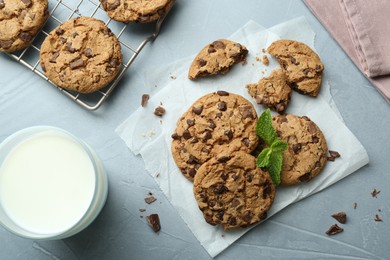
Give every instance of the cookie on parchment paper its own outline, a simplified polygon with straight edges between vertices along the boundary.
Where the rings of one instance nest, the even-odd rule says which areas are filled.
[[[224,74],[228,72],[234,64],[244,61],[248,52],[247,48],[239,43],[224,39],[220,39],[215,41],[212,43],[205,46],[198,54],[193,61],[190,67],[188,75],[189,79],[194,80],[200,77],[218,74]]]
[[[317,96],[320,90],[322,78],[322,73],[324,69],[324,66],[319,57],[311,48],[304,43],[291,40],[279,40],[272,43],[267,50],[269,53],[277,58],[287,78],[289,85],[295,90],[301,93],[313,96]]]
[[[258,142],[258,138],[255,132],[257,120],[257,114],[252,104],[247,100],[239,95],[222,91],[218,91],[215,93],[208,94],[195,101],[189,109],[178,119],[175,131],[172,135],[172,141],[171,148],[173,157],[177,165],[184,176],[191,180],[195,177],[197,171],[202,164],[214,156],[224,154],[230,154],[236,151],[252,152],[256,147]]]
[[[289,114],[285,115],[275,115],[272,120],[272,125],[280,139],[285,140],[288,144],[288,149],[284,151],[283,158],[283,164],[281,172],[281,185],[290,185],[308,182],[318,175],[322,171],[326,164],[327,160],[327,144],[324,135],[318,126],[306,116],[299,117],[299,116]]]
[[[52,31],[46,38],[41,46],[40,61],[41,66],[49,79],[58,86],[72,91],[76,91],[82,93],[92,93],[104,87],[114,79],[120,70],[122,62],[121,46],[117,38],[103,22],[94,18],[88,17],[79,17],[65,22]]]
[[[0,0],[0,51],[10,53],[24,48],[31,45],[32,41],[46,21],[48,17],[48,0]]]
[[[200,209],[203,213],[206,222],[212,225],[222,225],[225,230],[247,227],[265,219],[268,211],[273,203],[275,196],[275,188],[268,172],[265,172],[256,166],[256,158],[242,151],[238,151],[228,156],[218,155],[205,163],[200,167],[195,177],[193,190],[197,202]]]
[[[121,22],[136,22],[147,23],[155,21],[162,17],[167,13],[174,3],[174,0],[148,0],[144,1],[140,0],[100,0],[103,8],[106,12],[108,16],[114,20]]]

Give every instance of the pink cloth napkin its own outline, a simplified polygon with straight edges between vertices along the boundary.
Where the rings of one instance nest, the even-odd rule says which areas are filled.
[[[304,0],[306,4],[341,46],[357,66],[368,78],[372,83],[390,104],[390,4],[390,0],[326,0]]]

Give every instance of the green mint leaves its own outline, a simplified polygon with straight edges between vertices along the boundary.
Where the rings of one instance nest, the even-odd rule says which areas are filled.
[[[283,160],[283,151],[289,147],[285,141],[279,139],[272,125],[272,117],[269,109],[266,109],[261,115],[257,123],[256,130],[257,135],[265,142],[268,147],[264,148],[258,156],[256,161],[257,167],[262,168],[266,168],[270,174],[275,185],[280,185],[280,173],[282,168]]]

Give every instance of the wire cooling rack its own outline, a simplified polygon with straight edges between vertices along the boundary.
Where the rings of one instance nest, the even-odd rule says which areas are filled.
[[[44,26],[34,39],[32,45],[18,52],[7,54],[11,57],[44,79],[74,101],[83,107],[90,110],[97,110],[118,84],[127,70],[147,43],[154,40],[158,35],[165,16],[161,17],[156,23],[148,24],[121,23],[108,18],[101,6],[101,3],[96,0],[79,0],[77,3],[73,0],[49,0],[49,18]],[[105,23],[116,35],[122,47],[123,61],[122,67],[116,78],[107,86],[100,90],[90,94],[83,94],[76,92],[66,90],[57,86],[47,78],[40,65],[39,59],[40,47],[44,39],[49,33],[52,30],[62,23],[66,21],[82,15],[93,17],[100,20],[106,21]]]

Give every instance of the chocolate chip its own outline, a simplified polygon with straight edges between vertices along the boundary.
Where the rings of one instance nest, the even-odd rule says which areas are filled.
[[[65,31],[61,28],[59,26],[55,31],[55,32],[58,36],[64,34]]]
[[[187,119],[187,121],[186,121],[188,126],[190,127],[195,125],[195,120],[193,119]]]
[[[33,38],[31,34],[27,32],[22,32],[24,31],[20,32],[19,37],[22,41],[26,42],[30,42],[32,39]]]
[[[12,46],[13,42],[12,40],[0,40],[0,47],[4,49],[8,49]]]
[[[217,104],[219,110],[222,111],[226,111],[227,110],[227,106],[226,102],[222,101],[219,103],[218,102],[218,106]]]
[[[339,158],[341,155],[336,151],[329,150],[329,152],[330,156],[335,158]]]
[[[147,204],[150,204],[157,200],[154,196],[150,196],[145,198],[144,199]]]
[[[335,218],[339,223],[344,224],[345,224],[347,220],[347,216],[345,212],[337,212],[339,213],[332,214],[331,217]]]
[[[252,112],[251,106],[245,106],[243,107],[239,107],[239,110],[243,118],[243,119],[250,118],[254,119],[255,117]]]
[[[332,225],[326,232],[327,235],[333,235],[343,232],[343,228],[340,227],[336,224]]]
[[[111,30],[107,27],[103,30],[103,33],[108,36],[113,36],[113,34]]]
[[[208,202],[208,205],[211,207],[215,207],[217,203],[216,202],[215,200],[212,200]]]
[[[196,115],[200,115],[202,113],[203,109],[203,105],[199,106],[201,107],[193,107],[192,110]]]
[[[32,1],[30,0],[22,0],[22,1],[26,6],[27,7],[31,7],[32,5]]]
[[[181,138],[177,133],[173,133],[171,136],[173,140],[180,140]]]
[[[215,215],[217,219],[222,220],[223,220],[224,212],[225,211],[220,211],[215,214]]]
[[[204,136],[202,140],[205,142],[206,141],[212,138],[212,135],[210,131],[206,130],[204,133]]]
[[[323,69],[324,68],[320,65],[316,65],[315,69],[318,71],[322,71]]]
[[[200,140],[196,137],[193,137],[193,139],[191,141],[192,144],[198,143],[199,141]]]
[[[147,220],[154,232],[156,232],[160,231],[161,228],[159,216],[158,214],[152,214],[146,217]]]
[[[299,65],[299,63],[294,57],[290,56],[289,57],[290,61],[295,65]]]
[[[264,198],[262,199],[266,199],[271,194],[272,190],[272,185],[274,185],[269,182],[266,182],[264,185],[262,197]]]
[[[302,116],[301,118],[307,121],[311,121],[309,117],[305,116]]]
[[[267,218],[267,212],[265,212],[260,216],[260,220],[263,220]]]
[[[0,0],[0,9],[3,9],[5,6],[5,4],[3,0]]]
[[[120,65],[120,61],[118,59],[114,58],[110,60],[108,66],[114,68],[118,67]]]
[[[235,208],[241,204],[240,201],[241,200],[239,200],[235,198],[234,200],[233,198],[233,202],[232,200],[231,206]]]
[[[308,68],[307,68],[303,70],[304,75],[306,76],[312,71]]]
[[[308,172],[303,175],[299,177],[299,181],[302,182],[308,182],[311,178],[311,172]]]
[[[313,134],[316,133],[317,129],[317,127],[315,123],[311,121],[308,123],[309,132]]]
[[[225,163],[231,159],[231,157],[227,156],[224,156],[220,157],[216,160],[221,163]]]
[[[221,112],[217,112],[215,116],[217,118],[221,118],[222,117],[222,113]]]
[[[302,146],[299,142],[298,144],[293,144],[292,147],[294,153],[296,154],[300,152]]]
[[[312,137],[312,142],[314,143],[318,143],[319,142],[319,138],[315,136]]]
[[[196,174],[196,170],[194,168],[190,168],[187,173],[188,173],[188,175],[192,178],[194,178]]]
[[[220,96],[229,96],[229,93],[225,91],[220,90],[216,92],[218,93],[217,94]]]
[[[192,155],[190,155],[188,161],[187,159],[187,163],[192,164],[199,163],[199,160],[195,157]]]
[[[216,51],[213,45],[210,45],[208,49],[208,53],[212,53],[216,52]]]
[[[245,213],[242,218],[245,222],[250,223],[251,223],[252,219],[253,219],[253,215],[252,213],[248,211],[248,212]]]
[[[58,58],[59,54],[59,52],[54,52],[56,53],[53,53],[49,60],[49,62],[54,63],[56,63],[56,59]]]
[[[141,106],[144,107],[146,106],[148,101],[150,97],[148,94],[143,94],[141,100]]]
[[[216,126],[215,122],[211,119],[208,120],[209,124],[209,128],[214,129],[216,128]]]
[[[221,41],[215,41],[211,44],[213,45],[215,49],[222,49],[226,48],[226,45]]]
[[[199,59],[198,62],[200,67],[202,67],[206,65],[207,63],[208,62],[202,59]]]
[[[248,182],[252,182],[254,176],[252,175],[254,174],[248,173],[246,174],[246,178]]]
[[[230,130],[225,130],[224,133],[229,139],[230,141],[233,137],[233,132]]]
[[[104,9],[107,11],[111,11],[115,9],[120,5],[120,1],[119,0],[115,0],[114,2],[109,1],[111,2],[109,2],[105,0],[106,1],[102,1],[103,3]]]
[[[249,147],[250,143],[249,139],[247,138],[245,138],[241,141],[243,142],[245,146]]]
[[[70,53],[75,53],[76,51],[76,49],[72,47],[72,42],[68,42],[66,45],[67,49]]]
[[[164,115],[166,111],[162,106],[158,106],[157,108],[156,106],[154,113],[156,116],[160,116],[160,117]]]
[[[67,42],[67,39],[63,37],[59,37],[60,40],[63,44]]]
[[[85,56],[89,58],[92,57],[92,50],[90,48],[86,48],[84,54],[85,52]]]
[[[209,154],[210,152],[210,150],[204,147],[200,150],[204,153],[205,153]]]
[[[237,221],[236,217],[232,216],[228,219],[228,223],[229,225],[233,225],[233,226],[237,224]]]
[[[76,69],[80,68],[84,66],[84,60],[83,62],[82,58],[78,58],[74,60],[69,64],[69,65],[72,70],[75,69]]]
[[[183,135],[182,135],[185,140],[189,140],[192,136],[190,132],[187,130],[186,129],[183,133]]]
[[[222,183],[219,183],[215,184],[210,187],[216,195],[217,194],[222,194],[228,191],[227,187],[223,184]]]

